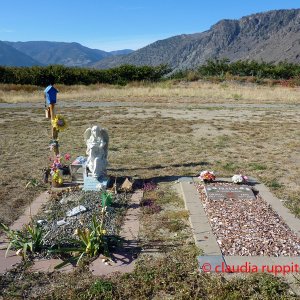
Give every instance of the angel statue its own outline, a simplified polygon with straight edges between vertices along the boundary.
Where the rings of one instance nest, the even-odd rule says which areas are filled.
[[[107,130],[98,126],[93,126],[92,128],[88,128],[84,133],[84,139],[86,143],[87,147],[86,153],[88,157],[86,164],[87,168],[91,173],[93,178],[98,178],[102,176],[106,176],[106,169],[108,164],[107,159],[109,138]]]

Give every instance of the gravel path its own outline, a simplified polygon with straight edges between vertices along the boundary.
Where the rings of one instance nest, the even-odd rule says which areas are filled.
[[[198,185],[197,188],[200,194],[200,198],[210,222],[213,232],[217,238],[217,241],[221,249],[223,255],[258,256],[296,256],[300,255],[300,238],[291,230],[277,213],[258,195],[254,201],[244,200],[233,200],[233,199],[218,201],[208,201],[204,189],[204,185]]]

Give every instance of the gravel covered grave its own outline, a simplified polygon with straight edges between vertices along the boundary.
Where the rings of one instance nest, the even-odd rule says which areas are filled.
[[[68,240],[76,238],[74,231],[78,228],[84,229],[91,226],[92,218],[94,215],[100,222],[101,218],[101,193],[90,191],[86,192],[79,190],[77,191],[67,192],[56,195],[52,195],[52,199],[47,203],[42,212],[37,215],[34,219],[42,226],[43,230],[46,235],[45,240],[45,244],[49,246],[69,244]],[[104,226],[107,236],[113,236],[119,234],[123,220],[131,194],[120,193],[120,194],[113,195],[113,202],[111,206],[107,208],[107,212],[104,221]],[[68,212],[79,206],[86,209],[73,216],[68,216]]]
[[[216,201],[208,200],[204,189],[204,185],[198,183],[197,188],[200,194],[200,198],[211,225],[214,234],[221,249],[223,255],[258,256],[296,256],[300,255],[300,239],[287,225],[283,220],[271,207],[267,202],[258,195],[255,200],[226,199]],[[226,185],[226,183],[213,183],[210,185]]]

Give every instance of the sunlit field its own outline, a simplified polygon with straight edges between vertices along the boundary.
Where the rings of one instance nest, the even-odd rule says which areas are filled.
[[[300,107],[299,88],[260,86],[252,84],[193,82],[179,82],[168,81],[155,84],[132,84],[125,86],[94,85],[90,86],[59,86],[57,112],[65,116],[69,124],[68,129],[59,134],[61,153],[71,153],[72,159],[85,154],[86,147],[83,138],[84,130],[94,124],[98,124],[108,130],[110,137],[108,175],[148,179],[154,178],[162,183],[162,188],[168,195],[170,183],[164,186],[164,179],[168,176],[196,176],[204,169],[212,170],[220,177],[241,173],[253,177],[267,185],[296,215],[300,217]],[[10,225],[41,191],[45,190],[49,187],[42,183],[42,169],[49,165],[50,122],[44,116],[43,89],[38,87],[0,85],[0,185],[0,221]],[[130,298],[130,286],[135,283],[139,286],[143,286],[140,291],[146,295],[150,278],[167,278],[165,294],[160,294],[162,298],[173,292],[167,288],[168,284],[176,284],[179,277],[169,278],[168,274],[184,273],[182,288],[177,291],[184,299],[185,289],[189,288],[200,297],[217,298],[221,293],[226,300],[231,286],[240,297],[257,297],[253,299],[276,299],[277,288],[284,290],[278,280],[262,276],[251,277],[247,282],[237,279],[230,285],[219,278],[197,275],[195,262],[190,259],[196,253],[194,247],[183,243],[171,256],[162,257],[153,261],[145,259],[145,264],[130,277],[113,279],[114,284],[120,289],[120,300],[122,292]],[[70,276],[66,285],[74,288],[76,280],[80,278],[82,291],[93,285],[95,280],[82,270],[77,274]],[[177,209],[183,224],[187,217],[180,198]],[[57,275],[54,285],[57,290],[52,293],[66,293],[59,284],[61,278]],[[65,294],[65,299],[86,299],[79,293],[72,294],[69,289],[69,294]],[[144,236],[150,235],[154,220],[148,219],[142,221],[149,222],[148,233],[144,226]],[[264,290],[267,284],[276,290],[273,298],[268,290]],[[185,267],[175,267],[180,259],[185,262],[190,271]],[[137,289],[131,299],[138,299],[141,295]],[[8,103],[22,103],[22,106],[9,107]],[[168,270],[162,267],[167,261],[171,262]],[[257,293],[251,290],[252,285],[258,287]],[[186,257],[184,258],[180,249],[185,249]],[[36,281],[34,273],[29,280]],[[168,219],[172,213],[167,210]],[[193,288],[191,282],[197,282]],[[27,184],[31,182],[39,184]]]

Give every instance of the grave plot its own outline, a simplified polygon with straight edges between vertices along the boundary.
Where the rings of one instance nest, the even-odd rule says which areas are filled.
[[[121,193],[115,194],[104,191],[83,191],[75,187],[59,192],[53,192],[49,201],[45,204],[37,215],[31,217],[31,222],[23,226],[21,230],[12,230],[1,223],[1,228],[7,235],[8,240],[11,244],[11,249],[17,251],[16,254],[22,256],[24,260],[30,260],[38,263],[40,259],[52,260],[59,258],[61,259],[54,261],[56,267],[63,266],[68,263],[74,265],[78,265],[82,262],[88,262],[101,254],[108,261],[110,256],[112,256],[121,239],[120,233],[132,193]]]
[[[99,224],[103,222],[102,228],[105,230],[105,236],[117,236],[120,230],[124,215],[124,211],[128,205],[131,194],[120,193],[113,196],[112,204],[106,207],[106,211],[104,215],[102,212],[103,206],[102,196],[101,192],[76,190],[69,192],[65,192],[58,196],[54,195],[44,208],[43,211],[33,218],[33,221],[37,222],[45,234],[44,241],[45,245],[45,249],[56,245],[65,246],[71,243],[70,241],[79,240],[75,230],[86,230],[92,226],[93,216]],[[44,255],[49,255],[49,252],[45,252]]]
[[[200,194],[200,198],[219,246],[223,255],[230,256],[238,255],[243,256],[296,256],[300,255],[300,239],[288,226],[284,221],[259,194],[255,196],[252,190],[251,186],[234,184],[223,182],[215,182],[207,184],[197,184],[197,188]]]

